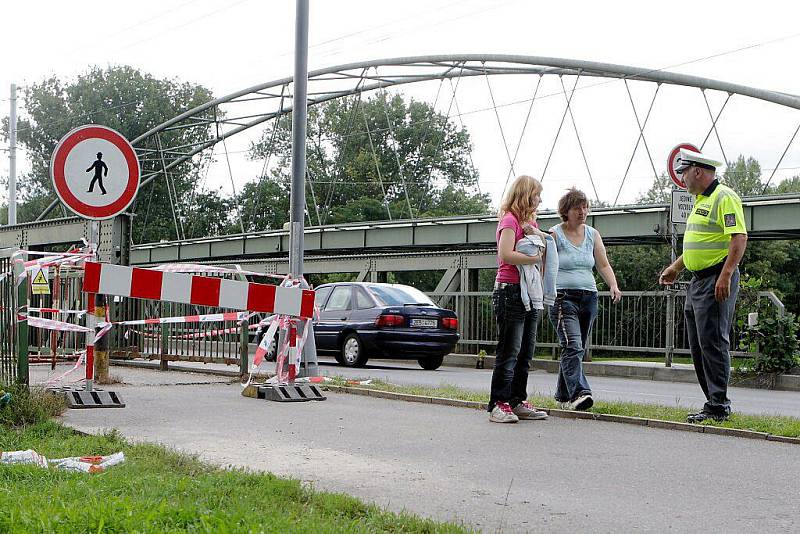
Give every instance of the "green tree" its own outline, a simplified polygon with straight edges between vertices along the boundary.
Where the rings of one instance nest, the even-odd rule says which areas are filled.
[[[763,189],[763,185],[761,181],[761,168],[759,162],[752,157],[745,158],[742,154],[733,162],[728,162],[723,177],[722,182],[729,186],[741,196],[747,196],[760,195]]]
[[[671,202],[671,192],[673,188],[673,183],[666,173],[662,173],[658,178],[654,180],[649,189],[643,194],[638,197],[636,202],[642,204],[646,204],[667,203]]]
[[[488,213],[490,198],[477,192],[477,173],[470,163],[470,135],[425,103],[379,93],[366,100],[356,97],[339,99],[309,109],[307,163],[308,170],[306,194],[308,217],[312,223],[336,223],[478,213]],[[291,157],[291,121],[288,115],[275,124],[275,133],[268,129],[260,141],[251,146],[250,157],[255,160],[276,156],[275,167],[252,186],[244,188],[237,201],[247,215],[245,225],[251,229],[278,227],[289,217],[286,211],[276,221],[274,212],[265,215],[254,208],[270,202],[283,209],[277,194],[288,197]]]
[[[58,141],[71,129],[87,123],[101,124],[116,129],[130,141],[173,116],[207,101],[213,97],[209,90],[201,86],[169,79],[159,79],[128,66],[111,66],[107,68],[93,67],[73,80],[63,81],[54,76],[26,87],[23,92],[25,117],[18,122],[18,140],[28,154],[32,169],[21,181],[21,202],[18,212],[20,222],[34,220],[55,197],[49,174],[50,157]],[[160,177],[141,190],[134,208],[141,217],[134,218],[134,236],[137,241],[153,241],[163,238],[175,238],[175,231],[166,180]],[[169,172],[174,188],[171,195],[182,223],[186,224],[197,212],[188,202],[192,197],[192,187],[207,161],[200,159],[177,166]],[[208,139],[211,133],[206,125],[194,128],[178,129],[162,133],[162,143],[171,146],[184,145]],[[140,161],[143,174],[161,167],[157,157]],[[61,216],[60,210],[54,210],[50,216]],[[7,137],[8,124],[6,120],[3,129]],[[201,236],[207,229],[198,229]]]
[[[775,185],[769,185],[764,193],[769,194],[783,194],[800,192],[800,176],[795,176],[791,178],[786,179]]]
[[[611,264],[614,269],[617,280],[622,290],[634,291],[657,290],[659,275],[670,262],[670,245],[662,245],[620,245],[607,247],[607,253]],[[598,274],[597,279],[600,290],[608,289],[606,284]]]

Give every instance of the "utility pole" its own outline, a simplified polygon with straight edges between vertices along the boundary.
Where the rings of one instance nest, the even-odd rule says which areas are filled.
[[[11,84],[10,91],[9,137],[10,141],[9,154],[9,173],[8,196],[8,225],[17,225],[16,208],[16,147],[17,135],[16,84]]]
[[[295,48],[295,64],[293,82],[292,139],[292,178],[290,200],[290,234],[289,273],[293,278],[302,280],[303,272],[305,199],[306,153],[308,61],[309,0],[296,0]],[[319,372],[313,328],[309,320],[308,326],[300,325],[296,336],[301,337],[305,328],[310,328],[304,348],[298,376],[318,376]],[[308,284],[303,280],[300,287],[308,288]]]
[[[308,19],[309,15],[309,0],[296,0],[295,56],[295,64],[293,82],[292,141],[292,177],[290,201],[290,246],[289,269],[291,276],[298,278],[303,275],[304,229],[306,150],[307,108]]]

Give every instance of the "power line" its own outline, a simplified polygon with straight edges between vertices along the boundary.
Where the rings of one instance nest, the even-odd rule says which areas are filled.
[[[205,19],[212,16],[228,10],[241,4],[249,0],[238,0],[228,5],[202,15],[177,25],[172,26],[160,31],[156,34],[127,44],[123,46],[112,49],[114,51],[124,50],[148,41],[161,37],[174,31],[185,27]]]

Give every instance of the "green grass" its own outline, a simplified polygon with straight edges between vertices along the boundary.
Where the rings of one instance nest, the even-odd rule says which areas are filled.
[[[596,399],[591,412],[679,422],[686,422],[687,413],[695,411],[680,405],[677,399],[675,406],[668,406],[616,401],[605,401]],[[756,431],[786,437],[800,437],[800,419],[785,416],[771,415],[747,415],[734,413],[726,422],[707,422],[703,425]],[[397,385],[373,379],[371,385],[356,386],[398,393],[472,401],[488,403],[489,393],[468,390],[447,384],[442,384],[436,387],[412,385]],[[557,408],[557,404],[551,397],[531,396],[528,401],[541,408]],[[331,384],[338,385],[349,385],[347,379],[337,377]]]
[[[192,457],[153,445],[128,443],[115,433],[98,436],[81,435],[50,420],[20,427],[0,426],[0,450],[34,449],[50,458],[124,451],[127,461],[100,474],[70,473],[24,465],[0,466],[0,532],[6,533],[171,532],[314,532],[464,532],[463,527],[385,511],[346,495],[317,492],[295,480],[282,479],[272,475],[214,468]]]

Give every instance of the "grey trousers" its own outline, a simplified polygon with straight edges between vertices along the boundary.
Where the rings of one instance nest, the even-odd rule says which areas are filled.
[[[691,353],[698,381],[707,400],[702,411],[717,415],[730,414],[730,401],[727,396],[727,389],[730,376],[730,335],[739,283],[739,272],[736,268],[731,278],[731,289],[729,297],[723,303],[715,300],[715,287],[717,276],[711,276],[701,279],[693,279],[688,288],[684,309],[686,329]]]

